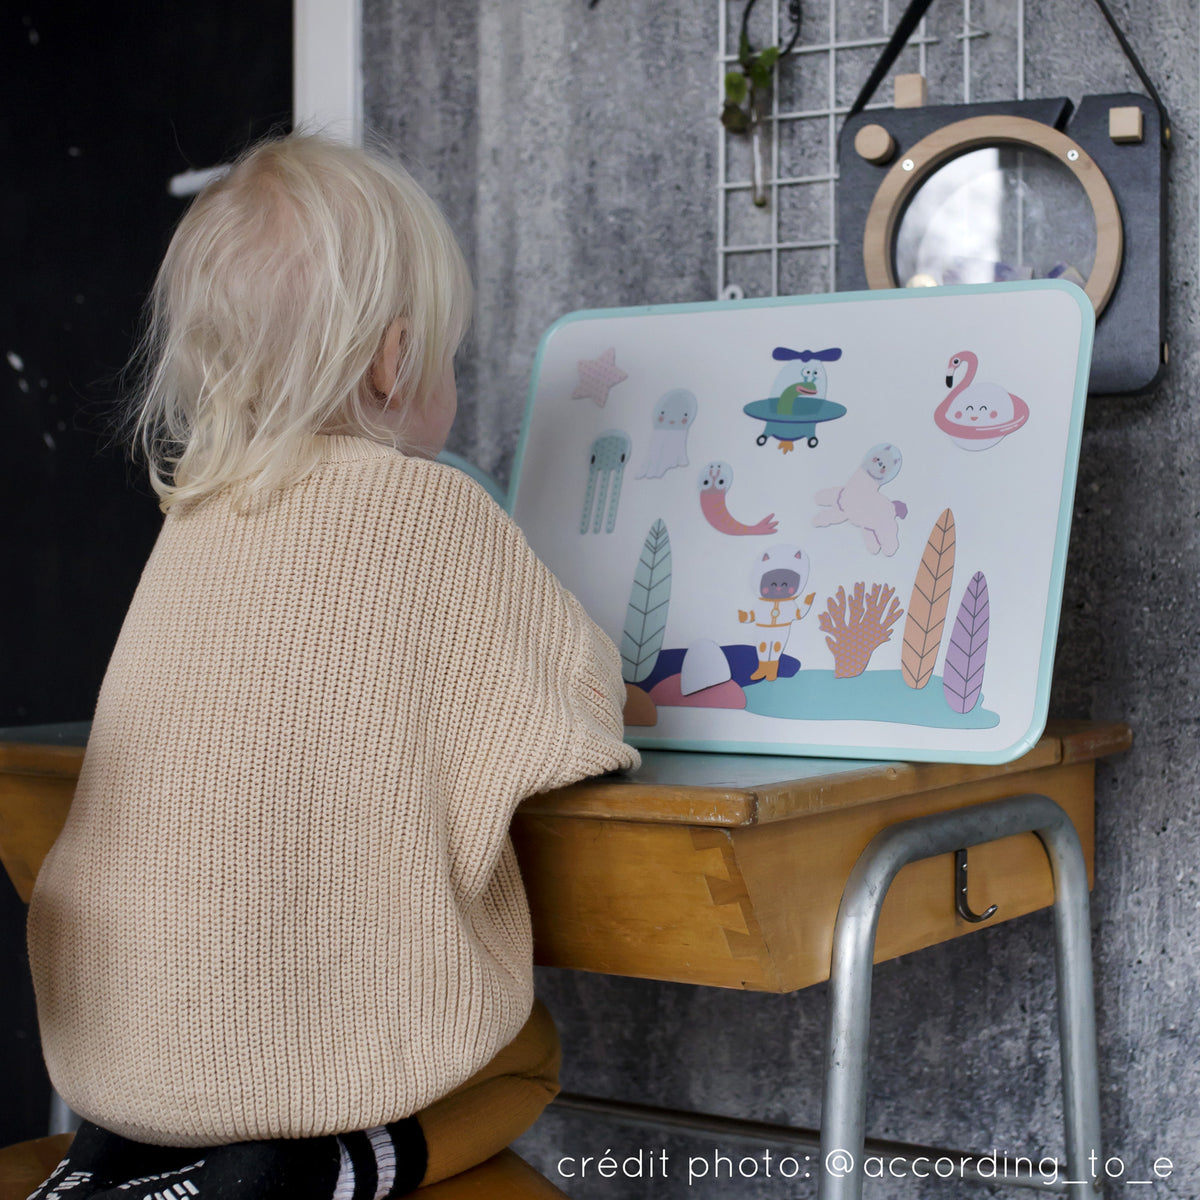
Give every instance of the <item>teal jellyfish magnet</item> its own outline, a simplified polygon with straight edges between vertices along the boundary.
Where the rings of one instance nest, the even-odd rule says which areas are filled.
[[[590,525],[592,533],[599,533],[603,522],[605,532],[610,534],[614,531],[621,492],[624,470],[630,454],[632,440],[621,430],[609,430],[599,435],[591,444],[589,456],[589,471],[580,524],[580,534],[587,534]]]

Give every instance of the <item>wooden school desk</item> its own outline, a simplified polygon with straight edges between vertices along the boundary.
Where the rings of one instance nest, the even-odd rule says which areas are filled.
[[[1087,894],[1094,868],[1094,760],[1128,748],[1132,735],[1126,725],[1057,722],[1023,758],[998,766],[853,761],[658,752],[645,754],[637,774],[588,781],[525,801],[512,826],[533,913],[537,963],[653,979],[786,993],[832,978],[820,1162],[834,1151],[850,1151],[861,1165],[864,1134],[871,965],[1054,904],[1067,1155],[1071,1195],[1095,1195],[1089,1152],[1099,1153],[1099,1105]],[[862,1196],[862,1167],[839,1177],[822,1171],[819,1195],[830,1200]]]
[[[822,1147],[861,1151],[871,964],[958,937],[978,927],[956,911],[956,892],[966,912],[977,916],[996,904],[990,925],[1055,904],[1068,1161],[1074,1180],[1098,1136],[1098,1102],[1087,902],[1093,867],[1095,759],[1127,749],[1132,736],[1124,724],[1052,723],[1034,748],[1012,764],[989,766],[648,752],[638,773],[592,780],[531,798],[516,812],[513,834],[530,900],[538,964],[663,980],[787,993],[830,978],[834,963]],[[22,731],[9,731],[0,744],[0,860],[27,901],[39,866],[67,812],[82,747],[21,741]],[[822,1197],[860,1196],[861,1172],[838,1179],[821,1176]],[[956,849],[970,846],[964,868],[956,875]]]

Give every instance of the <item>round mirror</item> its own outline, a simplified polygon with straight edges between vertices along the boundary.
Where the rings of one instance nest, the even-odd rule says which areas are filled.
[[[985,283],[1044,278],[1064,278],[1084,288],[1095,263],[1096,221],[1087,193],[1074,175],[1052,156],[1040,150],[1011,145],[978,148],[949,160],[926,177],[913,192],[899,222],[894,241],[894,273],[900,286]]]
[[[1120,270],[1123,244],[1121,219],[1112,190],[1098,166],[1076,142],[1052,127],[1024,118],[998,115],[971,118],[942,127],[901,152],[876,191],[863,232],[863,262],[870,288],[993,282],[1038,278],[1065,278],[1082,286],[1098,315],[1112,296]]]

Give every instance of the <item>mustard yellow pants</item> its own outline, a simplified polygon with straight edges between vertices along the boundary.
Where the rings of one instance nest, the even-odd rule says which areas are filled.
[[[480,1070],[452,1092],[416,1114],[427,1144],[428,1158],[422,1188],[459,1173],[493,1156],[528,1129],[559,1091],[558,1075],[561,1062],[561,1050],[557,1031],[548,1010],[536,999],[530,1017],[514,1039]]]
[[[202,1168],[207,1175],[200,1189],[207,1195],[212,1182],[220,1194],[292,1200],[298,1196],[329,1195],[313,1180],[329,1174],[328,1186],[335,1191],[343,1148],[332,1135],[308,1139],[270,1139],[210,1147],[197,1162],[195,1149],[154,1146],[133,1142],[85,1120],[64,1161],[34,1197],[53,1195],[56,1182],[74,1175],[80,1197],[112,1197],[132,1187],[138,1177],[176,1175],[195,1191],[190,1177]],[[557,1093],[560,1049],[555,1025],[546,1009],[537,1001],[520,1033],[485,1066],[445,1097],[415,1115],[426,1147],[425,1173],[417,1187],[430,1185],[485,1161],[529,1128]],[[409,1192],[419,1163],[414,1157],[399,1173],[392,1190]],[[388,1129],[391,1136],[406,1129],[399,1145],[409,1147],[417,1139],[407,1118]],[[240,1190],[223,1190],[234,1177]]]

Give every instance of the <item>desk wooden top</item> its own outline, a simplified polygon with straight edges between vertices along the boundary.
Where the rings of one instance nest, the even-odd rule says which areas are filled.
[[[722,827],[752,826],[1027,772],[1043,767],[1087,761],[1128,749],[1133,739],[1130,728],[1120,722],[1054,721],[1031,751],[1010,763],[992,765],[896,762],[662,751],[643,752],[642,766],[635,772],[586,780],[559,790],[531,797],[520,806],[523,814]]]
[[[986,765],[647,751],[638,771],[585,780],[573,785],[529,798],[520,806],[522,814],[724,827],[750,826],[1030,771],[1042,767],[1088,761],[1128,749],[1133,739],[1129,726],[1118,722],[1052,721],[1034,748],[1010,763]],[[70,775],[78,773],[89,724],[0,729],[0,772],[33,775]]]

